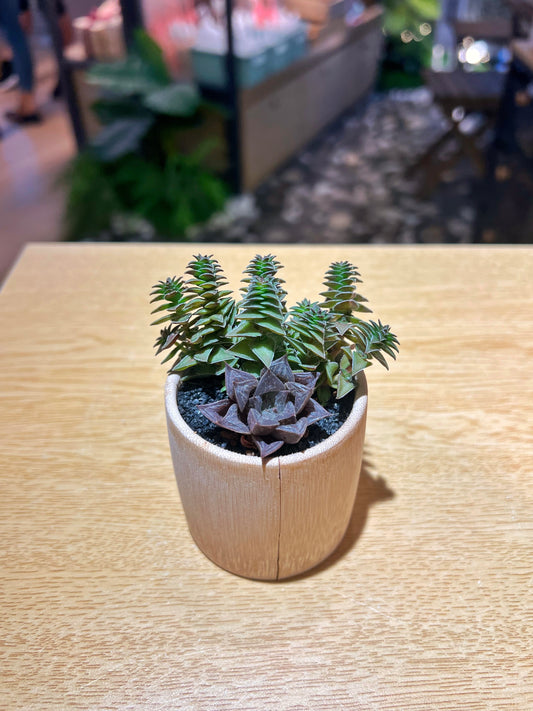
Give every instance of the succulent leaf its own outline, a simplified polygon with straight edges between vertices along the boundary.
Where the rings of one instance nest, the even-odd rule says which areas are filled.
[[[219,263],[210,256],[195,255],[186,268],[187,280],[171,278],[157,284],[152,291],[152,302],[164,302],[156,307],[154,313],[166,310],[166,314],[158,318],[156,322],[160,324],[170,321],[171,327],[165,327],[156,342],[158,352],[171,347],[173,351],[163,362],[176,358],[169,372],[179,372],[183,380],[199,375],[222,372],[224,362],[235,362],[236,358],[228,350],[234,343],[226,336],[233,324],[235,312],[235,303],[228,290],[224,289],[227,283],[223,276]]]
[[[298,421],[292,424],[281,425],[276,428],[274,432],[277,437],[290,444],[294,444],[301,440],[306,433],[309,422],[304,417]]]
[[[283,442],[296,443],[306,434],[309,425],[330,415],[321,405],[313,400],[312,396],[316,381],[315,375],[294,373],[290,367],[286,355],[272,363],[272,368],[263,368],[259,378],[227,365],[225,369],[226,398],[218,402],[197,406],[204,416],[221,427],[244,436],[243,443],[257,447],[262,458],[268,456],[282,446]],[[304,382],[297,381],[304,375]]]
[[[326,274],[324,284],[326,287],[326,291],[320,293],[324,298],[323,307],[329,309],[332,313],[341,314],[349,314],[353,311],[370,312],[371,310],[362,304],[367,300],[356,292],[356,284],[361,282],[360,275],[356,267],[345,260],[341,262],[335,262],[331,264]]]
[[[306,386],[300,383],[292,382],[288,382],[286,386],[289,391],[294,396],[294,406],[297,414],[299,414],[307,404],[313,392],[314,384]]]
[[[228,337],[234,340],[235,344],[230,350],[235,356],[254,361],[268,367],[277,356],[282,355],[285,349],[285,332],[284,323],[286,315],[286,311],[281,299],[278,286],[274,277],[268,275],[264,276],[251,276],[245,294],[237,306],[234,328],[229,331]]]
[[[341,372],[337,380],[337,399],[340,399],[348,394],[355,389],[355,384],[352,380],[351,377],[347,377],[344,373]]]
[[[260,455],[263,459],[272,455],[283,446],[284,442],[281,440],[275,440],[268,442],[260,438],[252,437],[251,440],[254,444],[259,450]],[[249,441],[248,438],[240,438],[244,445]]]
[[[283,301],[287,293],[281,285],[286,282],[277,276],[277,272],[282,267],[281,263],[271,254],[265,256],[257,255],[251,260],[244,272],[247,276],[242,279],[243,284],[249,284],[254,278],[271,278],[276,286],[276,289],[282,301]],[[245,285],[241,290],[246,292],[247,288]]]
[[[339,399],[357,387],[357,373],[376,361],[388,369],[387,357],[395,359],[398,352],[398,340],[389,327],[378,321],[363,321],[358,313],[369,311],[357,289],[361,281],[358,269],[347,261],[333,262],[325,274],[322,303],[303,300],[287,311],[283,281],[277,276],[281,265],[272,254],[255,256],[245,268],[241,300],[236,305],[218,262],[210,255],[195,255],[188,265],[184,277],[170,277],[154,286],[150,296],[156,318],[153,323],[162,326],[155,344],[157,355],[166,351],[163,363],[172,362],[171,372],[179,373],[183,380],[204,375],[221,375],[226,367],[240,366],[239,374],[248,374],[254,381],[243,379],[233,385],[232,398],[240,413],[252,407],[260,411],[269,392],[257,395],[255,383],[261,379],[266,369],[284,383],[283,398],[279,392],[275,406],[280,416],[287,402],[287,393],[298,417],[307,411],[307,389],[311,388],[322,403],[327,401],[333,392]],[[254,447],[254,433],[246,439]]]

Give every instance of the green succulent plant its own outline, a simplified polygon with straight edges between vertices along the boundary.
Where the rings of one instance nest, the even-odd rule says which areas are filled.
[[[324,297],[323,307],[330,310],[333,314],[342,315],[350,315],[353,311],[366,312],[370,312],[370,309],[362,304],[368,300],[356,292],[357,283],[361,283],[360,275],[356,267],[346,261],[341,262],[335,262],[331,264],[325,276],[324,285],[328,288],[320,294]]]
[[[327,290],[320,294],[325,298],[322,303],[305,300],[297,304],[290,311],[287,323],[287,334],[290,345],[288,355],[291,366],[318,372],[317,394],[321,401],[327,401],[333,391],[341,399],[356,387],[358,373],[370,365],[373,358],[388,369],[384,353],[394,359],[398,350],[398,340],[388,326],[373,321],[365,322],[355,314],[372,312],[364,303],[368,301],[357,290],[357,285],[361,282],[360,275],[356,268],[348,262],[334,262],[326,272],[324,284]]]
[[[284,353],[286,333],[285,328],[286,311],[281,296],[279,286],[275,278],[271,276],[252,276],[242,299],[237,306],[234,326],[228,334],[229,338],[234,339],[235,344],[231,349],[231,353],[241,359],[249,362],[247,369],[255,373],[264,366],[268,367],[276,357]]]
[[[324,403],[333,395],[339,400],[357,387],[357,374],[375,361],[388,368],[386,356],[395,359],[398,349],[398,339],[382,321],[365,321],[358,315],[371,312],[357,288],[361,280],[358,270],[347,261],[332,263],[325,275],[322,303],[304,300],[287,310],[284,283],[277,275],[281,265],[272,255],[255,256],[244,271],[242,298],[236,303],[227,289],[219,263],[210,256],[198,255],[190,262],[183,278],[173,278],[157,284],[152,292],[153,302],[161,302],[152,313],[163,313],[153,324],[165,324],[155,345],[158,353],[171,349],[163,362],[175,359],[170,372],[179,373],[185,379],[207,375],[222,375],[227,365],[256,377],[285,357],[291,369],[313,374],[315,391],[319,400]]]
[[[227,334],[229,328],[234,322],[236,306],[230,291],[223,289],[227,282],[221,275],[222,271],[218,261],[209,256],[196,255],[189,263],[185,273],[189,278],[170,278],[154,286],[152,293],[152,303],[162,301],[151,313],[167,312],[154,321],[152,326],[169,322],[161,331],[155,345],[158,354],[165,350],[171,349],[162,363],[175,359],[170,372],[180,373],[184,380],[192,376],[219,374],[224,372],[224,362],[235,362],[236,358],[227,349],[234,344]]]
[[[286,313],[286,307],[285,298],[287,293],[281,285],[285,282],[276,275],[279,269],[283,268],[281,264],[274,256],[269,254],[265,256],[257,255],[252,259],[244,271],[245,276],[241,281],[246,285],[240,289],[246,293],[248,284],[255,278],[271,278],[280,297],[284,311]]]

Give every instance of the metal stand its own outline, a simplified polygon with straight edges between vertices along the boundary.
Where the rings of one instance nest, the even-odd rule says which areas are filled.
[[[227,81],[227,98],[230,111],[230,116],[228,121],[227,132],[231,171],[230,179],[234,190],[237,193],[241,192],[242,183],[241,168],[240,131],[240,108],[236,72],[236,66],[234,50],[232,17],[233,5],[233,0],[225,0],[227,41],[226,67]]]
[[[72,78],[72,69],[65,60],[63,49],[63,41],[58,21],[54,0],[43,0],[42,7],[51,37],[58,66],[60,84],[66,101],[77,146],[80,151],[86,145],[87,139],[82,120],[77,97]]]
[[[122,14],[124,34],[127,47],[131,47],[134,37],[134,33],[136,29],[143,27],[144,23],[143,21],[142,10],[139,0],[120,0]]]

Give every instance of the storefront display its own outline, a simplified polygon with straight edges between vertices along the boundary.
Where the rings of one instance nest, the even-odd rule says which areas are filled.
[[[75,18],[73,22],[76,46],[74,50],[79,58],[93,59],[99,61],[110,61],[122,58],[125,54],[125,44],[121,8],[118,0],[107,0],[86,16]]]
[[[145,27],[163,49],[167,62],[176,75],[184,77],[191,76],[201,84],[213,88],[224,89],[227,85],[225,62],[227,50],[227,35],[224,3],[214,0],[208,3],[190,0],[152,0],[144,3]],[[255,0],[249,3],[236,3],[232,15],[234,53],[237,60],[237,84],[242,87],[253,86],[273,74],[280,71],[305,53],[307,45],[307,28],[298,15],[272,0]]]
[[[270,21],[258,23],[252,14],[244,11],[235,11],[233,23],[234,33],[234,52],[236,59],[237,84],[241,87],[250,87],[281,71],[305,54],[307,45],[306,25],[297,16],[282,9]],[[202,85],[223,89],[226,85],[225,57],[227,50],[225,30],[223,25],[206,15],[199,24],[192,53],[192,66],[195,79]]]
[[[273,171],[371,88],[375,79],[383,40],[381,6],[367,7],[356,1],[345,7],[347,1],[314,0],[145,0],[107,0],[86,17],[75,20],[78,41],[62,55],[63,68],[73,85],[76,102],[69,103],[73,127],[80,146],[100,129],[91,110],[95,97],[94,88],[85,83],[85,72],[92,60],[113,60],[124,56],[126,44],[120,30],[131,40],[135,28],[143,26],[162,49],[167,64],[175,81],[194,81],[209,101],[223,105],[226,110],[205,129],[223,139],[226,161],[221,168],[236,190],[252,190]],[[313,18],[306,13],[313,3],[324,4],[327,12]],[[309,42],[309,32],[321,35],[316,42]],[[228,43],[232,48],[233,62],[228,57]],[[226,24],[227,11],[231,19],[230,28]],[[301,11],[295,12],[297,2]],[[202,134],[200,140],[210,137]]]

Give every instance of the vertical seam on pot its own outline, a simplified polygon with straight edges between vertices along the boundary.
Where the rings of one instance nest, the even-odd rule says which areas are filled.
[[[281,489],[281,462],[279,457],[277,458],[278,464],[278,471],[279,493],[279,504],[278,513],[279,517],[278,524],[277,556],[276,567],[276,580],[279,580],[280,564],[280,550],[281,528],[281,524],[282,520],[281,513],[282,500]]]

